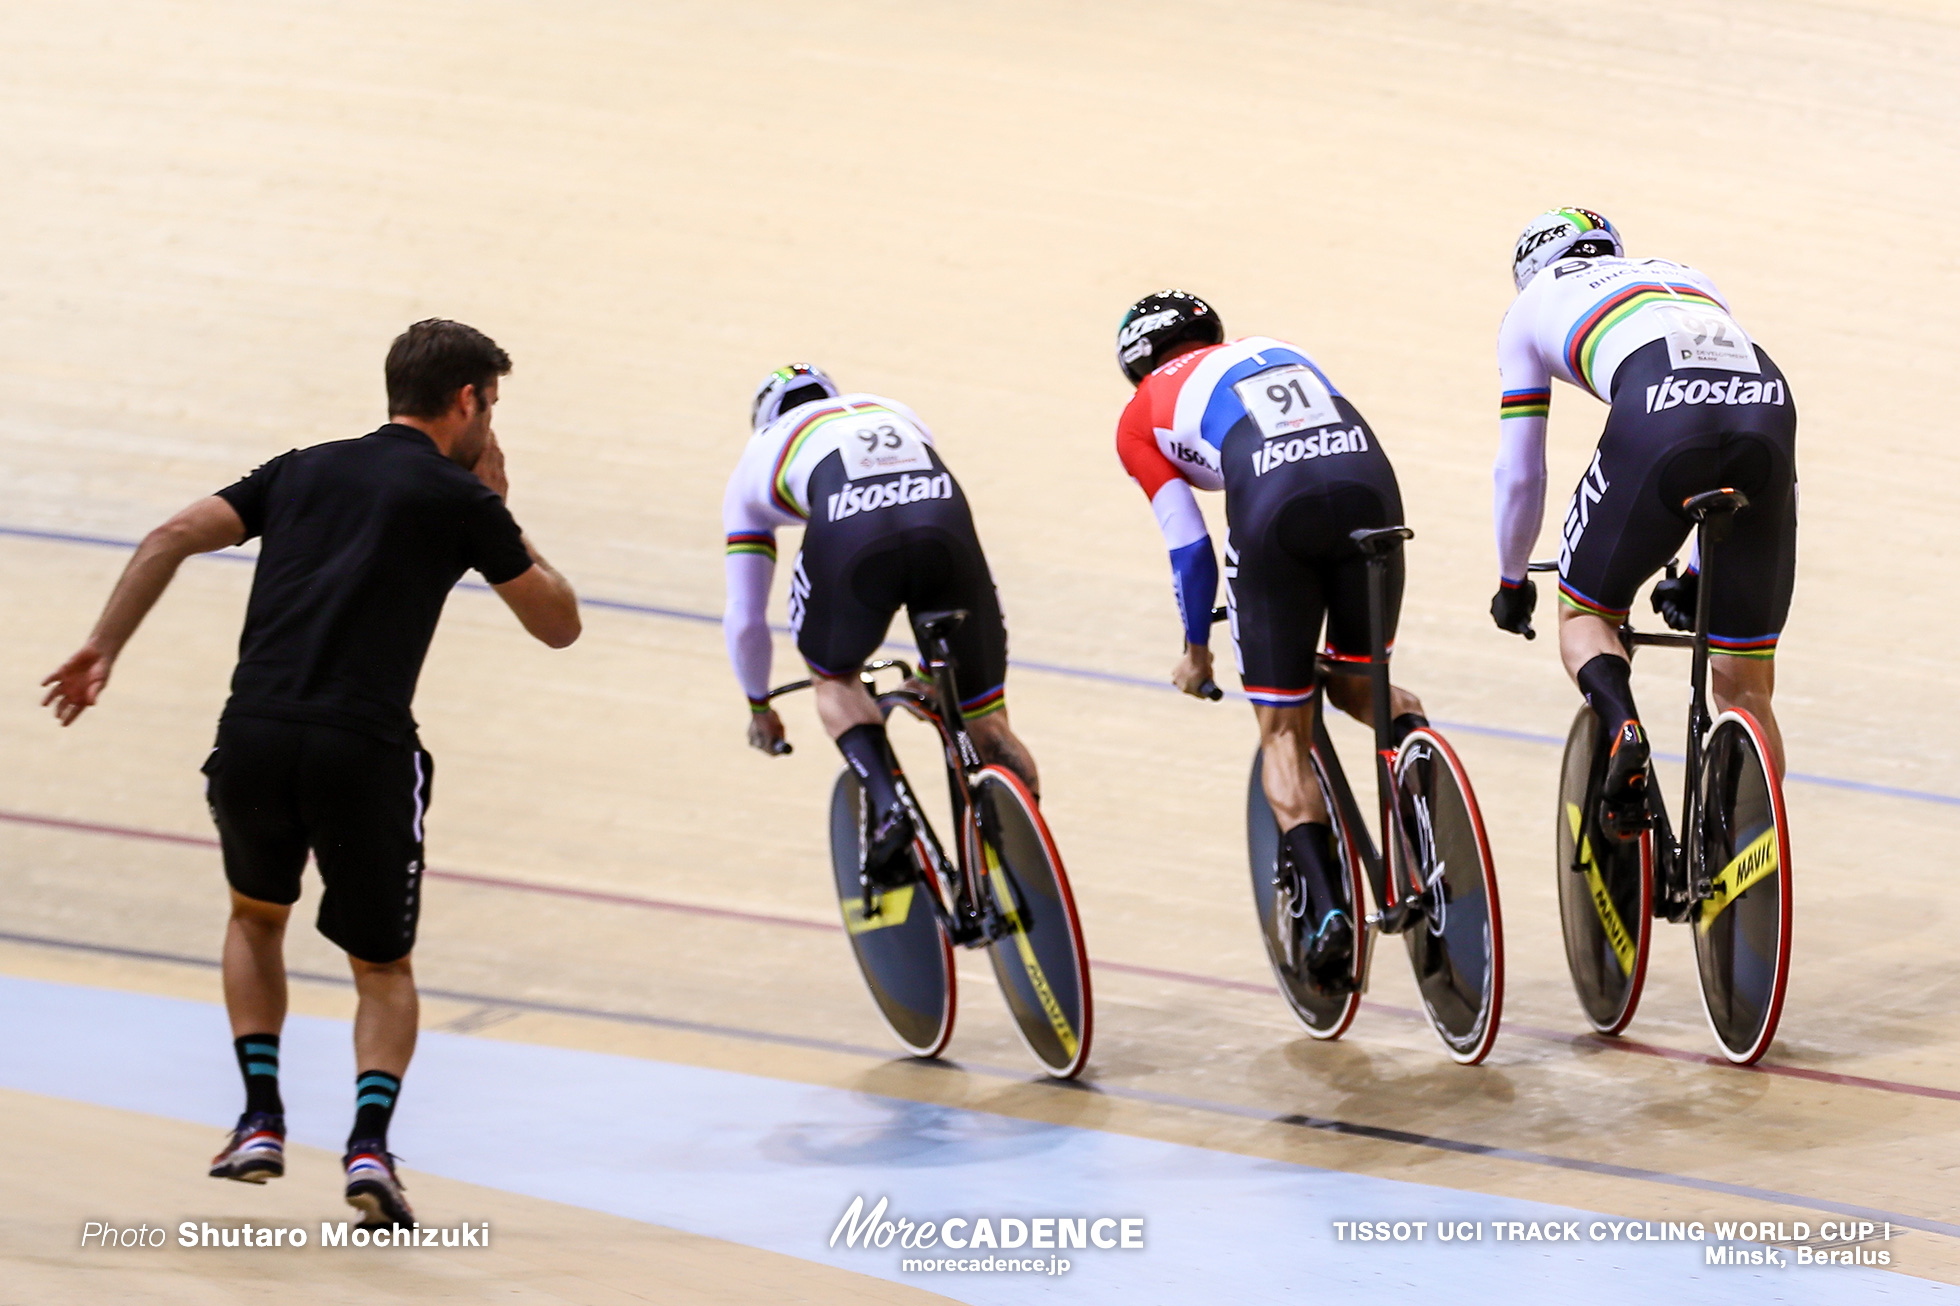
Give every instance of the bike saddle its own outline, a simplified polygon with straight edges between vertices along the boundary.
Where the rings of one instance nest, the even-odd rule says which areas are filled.
[[[967,611],[962,609],[954,609],[913,614],[913,624],[917,632],[925,639],[945,640],[961,625],[968,615]]]
[[[1350,532],[1350,538],[1364,555],[1372,556],[1385,555],[1400,547],[1401,543],[1413,537],[1413,530],[1405,526],[1393,526],[1383,528],[1361,529]]]
[[[1685,500],[1682,506],[1684,512],[1697,521],[1701,521],[1711,514],[1739,511],[1749,506],[1749,499],[1741,492],[1732,488],[1720,488],[1695,495]]]

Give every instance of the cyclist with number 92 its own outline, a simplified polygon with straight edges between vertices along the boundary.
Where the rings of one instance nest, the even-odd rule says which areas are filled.
[[[821,369],[793,363],[766,376],[752,399],[752,438],[728,484],[724,502],[727,596],[723,628],[734,669],[750,703],[749,744],[772,755],[789,751],[782,721],[768,701],[772,643],[765,612],[776,559],[775,528],[802,524],[806,530],[792,575],[789,605],[790,630],[813,674],[819,717],[861,783],[867,800],[865,874],[875,881],[904,876],[914,831],[901,797],[883,716],[859,678],[859,669],[882,642],[896,610],[964,609],[968,615],[948,639],[960,671],[961,710],[982,759],[1009,767],[1038,796],[1034,760],[1009,728],[1004,698],[1006,633],[997,595],[963,492],[936,452],[931,434],[909,407],[868,393],[843,394]]]
[[[1490,612],[1500,628],[1530,637],[1535,588],[1527,577],[1528,557],[1543,520],[1546,430],[1552,376],[1574,385],[1611,405],[1599,444],[1570,501],[1559,532],[1561,658],[1612,740],[1597,818],[1616,839],[1633,840],[1652,822],[1647,788],[1649,745],[1631,694],[1628,656],[1618,634],[1640,585],[1675,554],[1692,528],[1685,501],[1707,490],[1735,488],[1749,500],[1723,542],[1709,600],[1710,688],[1719,711],[1742,707],[1763,726],[1778,775],[1784,770],[1783,745],[1770,707],[1776,646],[1793,592],[1796,535],[1795,408],[1780,369],[1734,320],[1716,286],[1698,270],[1661,259],[1629,260],[1613,224],[1590,210],[1564,207],[1539,216],[1521,234],[1513,258],[1517,295],[1500,328],[1501,440],[1495,471],[1495,511],[1501,578]],[[1657,583],[1652,604],[1676,629],[1693,629],[1699,582],[1694,559],[1686,575]]]
[[[1226,343],[1218,316],[1206,302],[1184,291],[1168,290],[1141,299],[1123,316],[1117,342],[1119,367],[1137,391],[1120,418],[1116,443],[1121,462],[1149,499],[1169,550],[1186,644],[1172,680],[1184,693],[1216,698],[1209,641],[1219,568],[1193,488],[1225,491],[1227,604],[1237,668],[1259,721],[1264,791],[1282,833],[1282,891],[1291,892],[1287,867],[1298,874],[1306,900],[1305,964],[1331,990],[1345,986],[1359,922],[1348,918],[1328,804],[1311,764],[1319,634],[1326,618],[1326,662],[1347,672],[1327,679],[1328,700],[1365,724],[1372,721],[1366,560],[1349,532],[1404,523],[1395,472],[1364,419],[1304,352],[1277,339],[1255,336]],[[1395,687],[1391,710],[1395,743],[1426,723],[1415,695]],[[1403,558],[1399,549],[1387,561],[1385,632],[1391,646],[1403,587]]]

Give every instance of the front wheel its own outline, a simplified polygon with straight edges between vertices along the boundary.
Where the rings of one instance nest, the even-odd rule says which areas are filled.
[[[1501,1016],[1504,970],[1501,912],[1492,856],[1476,798],[1462,764],[1444,739],[1429,728],[1412,730],[1398,750],[1394,765],[1401,836],[1393,844],[1402,884],[1420,883],[1428,911],[1403,934],[1429,1020],[1453,1061],[1475,1065],[1487,1056],[1496,1038]]]
[[[1370,934],[1362,922],[1362,866],[1354,839],[1335,802],[1328,803],[1338,862],[1344,872],[1337,888],[1343,900],[1338,904],[1354,923],[1354,947],[1348,983],[1336,990],[1323,987],[1304,964],[1305,941],[1314,924],[1305,918],[1305,904],[1293,894],[1280,892],[1279,873],[1281,833],[1263,787],[1263,749],[1255,749],[1249,780],[1247,803],[1247,831],[1252,890],[1262,940],[1280,993],[1307,1033],[1317,1040],[1335,1040],[1346,1031],[1358,1010],[1368,966]],[[1312,759],[1316,778],[1326,796],[1334,793],[1317,753]]]
[[[1582,704],[1573,720],[1564,752],[1555,836],[1557,887],[1567,965],[1584,1014],[1594,1030],[1602,1035],[1619,1035],[1633,1018],[1643,990],[1652,933],[1653,835],[1648,830],[1635,840],[1622,841],[1602,834],[1596,813],[1603,760],[1598,757],[1597,716]]]
[[[852,769],[842,768],[833,790],[830,817],[830,839],[834,879],[847,936],[862,975],[879,1013],[898,1042],[914,1057],[937,1057],[953,1035],[956,995],[952,945],[931,898],[933,892],[919,876],[915,859],[913,881],[900,887],[873,891],[868,912],[859,874],[863,825],[861,785]]]
[[[1020,779],[1002,766],[983,767],[972,789],[977,827],[971,863],[1007,931],[987,949],[1000,988],[1021,1039],[1049,1075],[1063,1080],[1075,1077],[1086,1064],[1091,1044],[1093,1011],[1088,958],[1071,889],[1056,846],[1033,799]]]
[[[1732,710],[1720,714],[1710,732],[1699,779],[1700,805],[1689,846],[1711,890],[1692,918],[1703,1003],[1712,1029],[1726,1057],[1735,1064],[1752,1064],[1770,1047],[1780,1017],[1787,983],[1792,925],[1789,832],[1781,789],[1760,724],[1747,712]]]

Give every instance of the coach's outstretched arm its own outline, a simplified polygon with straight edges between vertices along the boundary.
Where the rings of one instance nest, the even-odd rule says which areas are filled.
[[[84,645],[41,684],[50,687],[42,705],[51,705],[64,728],[98,700],[120,652],[167,587],[182,561],[191,555],[237,545],[247,537],[243,521],[229,502],[216,495],[198,500],[147,535],[119,579],[99,619]]]

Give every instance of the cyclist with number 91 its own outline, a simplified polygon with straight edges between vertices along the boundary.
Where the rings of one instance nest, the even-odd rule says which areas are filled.
[[[1733,487],[1749,500],[1724,541],[1709,600],[1710,686],[1719,711],[1742,707],[1761,723],[1779,776],[1785,767],[1782,741],[1770,708],[1776,643],[1793,594],[1796,537],[1795,408],[1780,369],[1736,323],[1716,286],[1698,270],[1661,259],[1629,260],[1613,224],[1588,209],[1562,208],[1540,215],[1521,234],[1514,253],[1515,299],[1500,328],[1501,438],[1495,473],[1495,513],[1501,577],[1490,611],[1498,627],[1530,638],[1534,591],[1526,566],[1543,517],[1550,380],[1555,376],[1609,403],[1611,414],[1559,528],[1561,658],[1611,740],[1598,817],[1609,835],[1633,840],[1652,822],[1647,789],[1649,746],[1630,691],[1629,659],[1618,635],[1640,585],[1675,554],[1692,528],[1685,501],[1704,491]],[[1677,629],[1693,629],[1699,579],[1692,560],[1688,574],[1656,584],[1652,604]]]
[[[752,436],[728,484],[724,502],[727,596],[723,626],[730,658],[750,705],[749,743],[768,754],[788,753],[783,724],[768,700],[772,642],[765,611],[776,558],[775,529],[800,524],[806,530],[791,578],[789,621],[798,649],[813,672],[819,718],[862,784],[866,798],[865,875],[875,881],[903,877],[915,831],[904,807],[883,715],[859,678],[860,668],[882,642],[896,610],[962,609],[968,614],[948,641],[959,666],[962,714],[983,760],[1007,766],[1039,797],[1034,760],[1009,727],[1005,708],[1006,630],[993,582],[963,492],[943,463],[924,424],[902,403],[867,393],[842,394],[827,374],[807,364],[791,364],[766,376],[752,399]]]
[[[1188,695],[1217,698],[1209,640],[1219,567],[1193,488],[1225,492],[1228,529],[1225,545],[1227,604],[1236,662],[1261,730],[1263,787],[1282,834],[1281,888],[1290,892],[1289,865],[1307,898],[1306,967],[1332,990],[1345,982],[1359,924],[1339,908],[1341,875],[1328,805],[1311,765],[1319,635],[1325,617],[1327,662],[1348,672],[1327,679],[1328,700],[1365,724],[1372,721],[1366,560],[1349,532],[1403,524],[1403,511],[1394,471],[1365,420],[1303,351],[1273,338],[1253,336],[1227,343],[1217,315],[1203,299],[1168,289],[1142,299],[1124,314],[1117,337],[1118,363],[1136,391],[1120,419],[1116,441],[1120,460],[1150,501],[1170,553],[1185,642],[1172,682]],[[1391,707],[1395,743],[1426,722],[1416,696],[1395,687]],[[1386,633],[1391,646],[1404,583],[1399,549],[1388,559]]]

